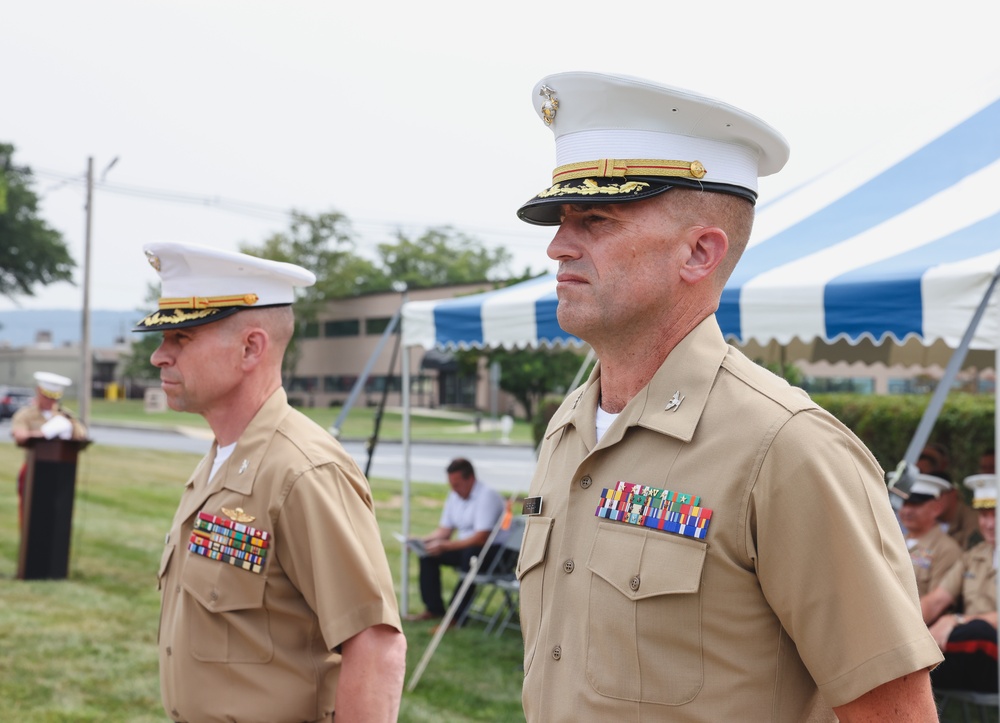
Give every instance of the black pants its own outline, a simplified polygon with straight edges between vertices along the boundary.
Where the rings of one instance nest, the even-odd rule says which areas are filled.
[[[998,689],[997,630],[984,620],[974,620],[954,628],[945,647],[945,661],[931,672],[932,685],[936,688],[950,690],[964,690],[987,693],[996,693]]]
[[[452,595],[452,601],[458,593],[465,575],[471,567],[471,559],[481,553],[481,548],[467,548],[456,551],[448,551],[436,556],[420,557],[420,587],[422,600],[428,612],[439,617],[445,616],[446,608],[442,599],[441,582],[441,566],[450,566],[459,571],[460,577]],[[470,585],[454,615],[454,620],[459,620],[465,610],[474,598],[475,585]],[[494,545],[487,553],[480,566],[480,570],[486,569],[497,549]]]

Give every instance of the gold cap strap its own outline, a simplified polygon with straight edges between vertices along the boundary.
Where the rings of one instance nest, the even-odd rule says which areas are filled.
[[[703,178],[707,172],[704,166],[698,161],[687,162],[683,161],[647,159],[600,159],[596,161],[588,161],[559,166],[553,173],[553,184],[589,177],[663,176],[670,177]]]
[[[160,298],[159,309],[200,309],[220,307],[250,306],[256,303],[259,297],[252,294],[210,297],[190,297]]]
[[[973,509],[992,509],[996,508],[996,498],[980,497],[973,499]]]

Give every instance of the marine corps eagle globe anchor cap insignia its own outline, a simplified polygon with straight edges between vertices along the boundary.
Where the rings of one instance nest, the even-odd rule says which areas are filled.
[[[536,225],[559,225],[559,206],[569,203],[618,203],[648,198],[678,186],[732,194],[757,202],[757,178],[778,172],[788,160],[789,146],[781,134],[759,118],[723,102],[693,92],[632,77],[586,72],[571,72],[547,76],[537,83],[531,94],[535,110],[556,138],[556,165],[550,185],[519,208],[518,217]]]

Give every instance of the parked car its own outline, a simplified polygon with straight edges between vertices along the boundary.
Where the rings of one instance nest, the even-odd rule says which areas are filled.
[[[31,403],[35,395],[34,390],[30,388],[16,387],[0,386],[0,420],[7,418],[12,417],[18,409]]]

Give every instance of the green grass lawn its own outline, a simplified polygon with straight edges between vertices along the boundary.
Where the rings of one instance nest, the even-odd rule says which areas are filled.
[[[16,581],[18,550],[16,474],[24,453],[5,440],[0,443],[0,623],[0,720],[24,723],[166,721],[160,705],[156,647],[159,601],[155,577],[163,541],[186,478],[198,460],[196,455],[95,446],[82,453],[78,470],[69,578],[61,581]],[[404,692],[400,722],[524,721],[520,704],[522,643],[515,631],[487,639],[479,625],[447,633],[413,693]],[[399,592],[400,550],[391,533],[401,529],[401,483],[376,479],[371,482],[383,539]],[[411,530],[418,535],[436,527],[447,486],[414,483],[411,496]],[[404,623],[408,641],[408,680],[431,639],[431,623]],[[409,567],[410,610],[420,610],[416,565],[414,558]],[[450,590],[458,579],[446,569],[445,590]]]
[[[500,441],[500,433],[489,427],[489,420],[484,418],[477,433],[473,415],[458,415],[465,418],[453,419],[423,413],[420,409],[411,412],[411,439],[415,441],[463,441],[488,443]],[[161,412],[144,412],[142,400],[127,400],[111,401],[96,399],[92,401],[90,416],[92,422],[97,421],[133,425],[207,427],[205,420],[199,415],[168,410]],[[366,439],[373,435],[376,409],[364,407],[356,407],[351,409],[342,425],[341,437],[351,439]],[[398,441],[402,439],[402,414],[397,409],[383,413],[379,431],[379,440]],[[301,408],[302,412],[327,429],[339,418],[340,408]],[[511,443],[532,444],[531,426],[522,420],[516,420],[508,438]],[[71,400],[67,406],[74,411],[79,408]]]

